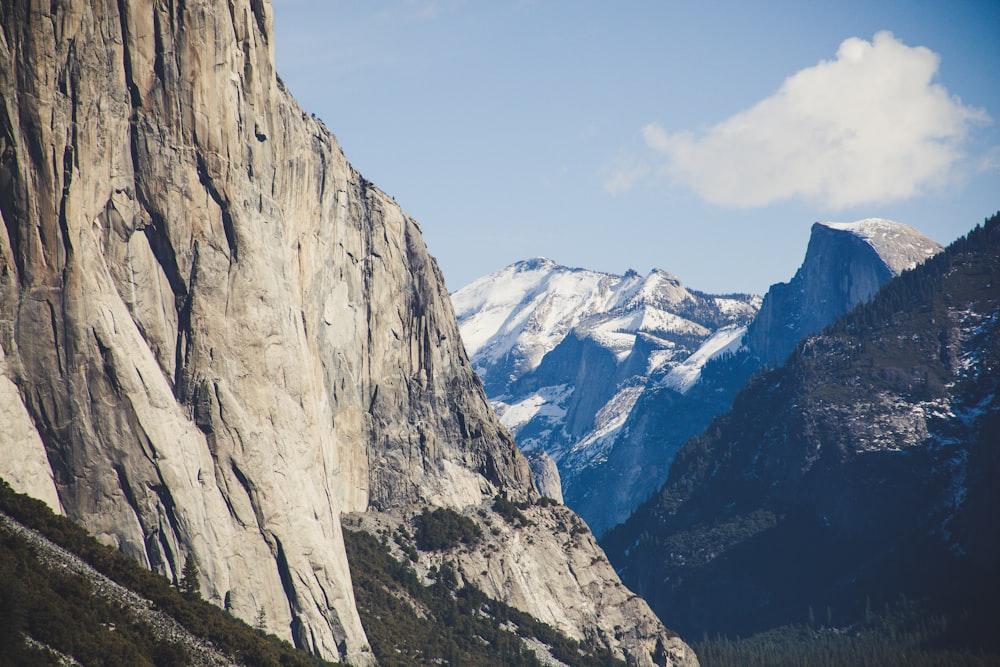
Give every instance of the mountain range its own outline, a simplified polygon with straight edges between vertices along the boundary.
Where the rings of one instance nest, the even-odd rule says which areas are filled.
[[[935,623],[948,643],[994,650],[1000,588],[996,434],[1000,431],[1000,216],[944,249],[915,230],[883,219],[815,224],[800,271],[761,297],[698,293],[664,270],[618,275],[563,267],[542,258],[520,262],[449,295],[416,220],[351,166],[332,133],[296,102],[274,70],[272,11],[268,0],[187,0],[183,3],[98,0],[87,3],[0,3],[0,489],[0,655],[51,662],[243,664],[468,664],[697,666],[698,656],[662,619],[691,637],[764,632],[820,614],[828,634],[858,634],[870,615],[891,605]]]
[[[882,219],[867,219],[852,223],[815,223],[801,268],[789,282],[774,284],[763,298],[742,294],[713,296],[685,288],[677,277],[658,269],[644,277],[633,271],[621,276],[564,267],[542,258],[517,263],[475,281],[451,294],[469,356],[499,417],[524,449],[545,452],[558,464],[564,498],[599,536],[623,520],[664,481],[676,450],[730,406],[733,397],[757,369],[780,362],[801,339],[872,296],[886,281],[940,251],[940,245],[907,225]]]
[[[634,405],[651,381],[664,376],[707,344],[721,346],[739,338],[758,308],[761,299],[747,295],[714,296],[688,290],[675,276],[657,269],[643,277],[632,270],[623,276],[563,267],[545,258],[522,261],[478,280],[451,294],[463,338],[473,363],[502,422],[525,450],[545,451],[558,465],[564,499],[574,509],[587,489],[579,484],[584,471],[610,463],[608,454]],[[608,522],[598,513],[581,511],[582,516],[597,534]]]

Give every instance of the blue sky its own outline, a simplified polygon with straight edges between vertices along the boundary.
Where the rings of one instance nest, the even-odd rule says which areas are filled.
[[[519,259],[542,255],[567,265],[610,271],[667,269],[692,288],[710,292],[764,292],[772,282],[788,280],[802,260],[812,221],[885,217],[909,224],[947,244],[1000,207],[1000,1],[825,2],[597,1],[273,0],[277,70],[304,107],[321,118],[337,137],[352,164],[420,221],[430,252],[438,259],[450,291]]]

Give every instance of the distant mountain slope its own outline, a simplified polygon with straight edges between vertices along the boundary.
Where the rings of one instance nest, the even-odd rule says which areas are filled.
[[[620,361],[628,357],[645,340],[662,352],[649,361],[656,368],[684,354],[672,350],[677,343],[704,340],[712,330],[734,321],[745,321],[756,312],[756,300],[748,296],[711,296],[687,290],[675,276],[658,269],[643,277],[631,270],[623,276],[559,265],[546,258],[536,258],[516,263],[478,279],[451,295],[466,349],[483,381],[488,395],[498,395],[542,364],[544,357],[574,331],[607,349]]]
[[[874,299],[799,345],[785,365],[758,376],[737,396],[732,409],[679,451],[666,484],[624,524],[601,541],[626,583],[648,599],[655,609],[671,609],[683,632],[742,634],[804,619],[809,608],[847,625],[871,607],[898,603],[902,595],[927,609],[966,619],[956,631],[971,642],[995,640],[994,622],[1000,615],[1000,521],[997,517],[1000,459],[1000,217],[994,217],[942,253],[889,283]]]
[[[747,295],[712,296],[685,288],[677,278],[659,269],[643,276],[631,271],[622,276],[564,267],[544,258],[537,258],[515,264],[477,280],[452,295],[461,331],[474,367],[481,375],[487,392],[502,421],[526,450],[545,450],[558,464],[565,500],[572,508],[589,489],[580,488],[579,479],[586,469],[606,463],[607,452],[636,401],[652,378],[660,378],[687,361],[688,378],[698,375],[691,356],[711,339],[717,342],[719,352],[742,337],[743,327],[755,314],[760,298]],[[601,510],[582,514],[595,530],[609,524]],[[701,362],[713,355],[705,351]]]

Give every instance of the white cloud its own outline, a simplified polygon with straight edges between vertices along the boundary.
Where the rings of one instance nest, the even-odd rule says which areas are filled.
[[[642,129],[646,144],[667,158],[661,170],[671,183],[688,186],[707,202],[733,207],[755,207],[795,197],[834,209],[910,198],[953,181],[964,156],[963,148],[970,126],[991,121],[985,111],[966,106],[933,80],[939,65],[939,56],[925,47],[908,47],[888,32],[879,32],[871,43],[855,37],[841,43],[834,61],[823,61],[788,77],[776,93],[751,107],[703,131],[670,133],[655,124]],[[630,179],[619,181],[617,190]]]
[[[632,162],[627,162],[620,159],[608,173],[603,182],[603,190],[612,195],[616,195],[629,191],[640,181],[650,174],[651,169],[648,165]]]

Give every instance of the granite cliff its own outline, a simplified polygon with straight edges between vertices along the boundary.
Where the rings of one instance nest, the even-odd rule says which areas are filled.
[[[802,338],[817,331],[858,304],[871,299],[881,286],[904,271],[915,267],[941,250],[940,244],[907,225],[879,218],[870,218],[850,223],[814,222],[803,264],[789,282],[773,284],[764,299],[759,313],[747,331],[746,346],[763,364],[773,365],[783,362]]]
[[[297,105],[274,72],[270,5],[265,1],[4,3],[0,8],[0,408],[12,427],[0,430],[1,474],[154,570],[176,580],[187,557],[198,563],[205,597],[247,620],[262,609],[281,635],[321,656],[362,664],[374,662],[353,598],[340,524],[341,513],[370,511],[403,516],[423,505],[472,508],[499,494],[520,502],[538,497],[527,463],[490,409],[466,357],[444,283],[414,220],[349,165],[331,132]],[[576,628],[580,637],[601,638],[617,652],[649,665],[658,636],[677,645],[676,660],[692,660],[643,604],[630,602],[631,620],[648,630],[646,636],[620,642],[599,607]],[[547,563],[578,594],[597,601],[603,589],[569,580],[568,564]],[[568,557],[525,546],[521,560]],[[552,617],[526,600],[526,612]],[[593,559],[606,562],[596,545],[588,546]]]

